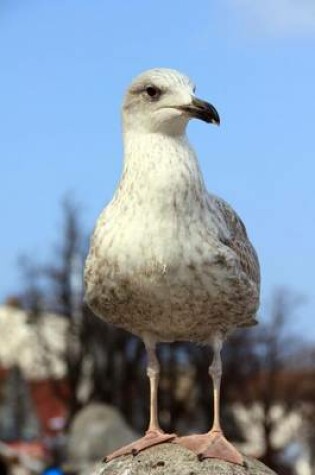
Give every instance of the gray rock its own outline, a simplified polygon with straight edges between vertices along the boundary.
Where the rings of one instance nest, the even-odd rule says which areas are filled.
[[[178,445],[165,443],[146,450],[135,456],[126,456],[115,459],[108,463],[101,463],[95,466],[90,475],[276,475],[274,472],[261,463],[254,459],[245,457],[245,466],[241,466],[222,461],[215,459],[207,459],[200,462],[194,453]]]
[[[82,467],[98,461],[118,448],[127,444],[137,439],[138,435],[129,428],[117,410],[108,405],[100,403],[92,403],[81,410],[74,419],[70,429],[67,447],[67,465]]]

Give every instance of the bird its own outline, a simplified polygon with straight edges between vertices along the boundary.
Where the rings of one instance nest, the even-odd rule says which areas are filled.
[[[205,458],[219,458],[237,464],[243,464],[243,457],[225,437],[220,422],[220,390],[222,371],[221,349],[225,338],[236,328],[256,325],[260,291],[260,274],[258,257],[240,217],[226,201],[207,191],[196,153],[188,140],[186,131],[189,121],[195,118],[210,124],[220,125],[220,115],[213,105],[197,97],[194,82],[184,74],[174,69],[154,68],[140,74],[133,80],[124,97],[122,109],[123,144],[123,169],[117,188],[112,199],[99,216],[92,236],[84,273],[86,302],[95,314],[109,323],[133,333],[143,340],[147,355],[147,374],[150,385],[150,419],[147,431],[142,438],[108,456],[107,460],[129,453],[135,454],[157,444],[167,442],[180,444],[196,453],[201,460]],[[205,434],[195,434],[179,437],[175,434],[164,433],[158,422],[158,385],[160,369],[156,348],[159,343],[171,343],[177,341],[188,341],[213,347],[213,359],[208,371],[213,383],[214,418],[212,428]]]

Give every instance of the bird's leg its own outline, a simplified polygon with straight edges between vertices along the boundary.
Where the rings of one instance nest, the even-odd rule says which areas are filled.
[[[147,375],[149,379],[150,383],[150,417],[149,426],[147,432],[162,432],[159,425],[158,418],[158,400],[157,402],[158,394],[158,387],[159,381],[160,367],[158,359],[156,355],[156,349],[155,344],[148,344],[147,342],[146,346],[148,359],[147,370]]]
[[[222,373],[222,362],[221,358],[222,340],[221,338],[215,338],[213,342],[213,359],[212,363],[209,368],[209,375],[211,376],[213,384],[213,392],[214,414],[213,425],[210,432],[222,432],[220,422],[220,393]]]
[[[209,369],[209,373],[212,379],[213,385],[214,418],[212,428],[207,434],[195,435],[179,438],[177,443],[179,443],[197,454],[200,460],[207,458],[216,458],[237,464],[243,464],[244,461],[242,456],[237,450],[225,437],[222,431],[220,421],[220,392],[222,372],[221,350],[222,348],[222,339],[221,335],[216,335],[213,339],[212,343],[214,355],[212,363]]]
[[[222,367],[221,352],[223,341],[221,335],[217,334],[213,339],[212,345],[213,349],[213,361],[209,368],[209,375],[211,376],[213,385],[213,394],[214,414],[213,425],[209,433],[208,433],[212,443],[202,452],[200,454],[200,458],[218,458],[239,464],[243,464],[243,457],[231,443],[227,441],[221,428],[220,419],[220,394],[222,374]]]
[[[124,455],[131,454],[136,455],[137,453],[155,445],[165,442],[171,442],[176,438],[176,434],[167,434],[163,432],[158,423],[158,412],[157,403],[158,387],[160,368],[157,356],[156,355],[156,346],[155,342],[148,338],[149,339],[145,339],[145,344],[148,358],[147,373],[150,383],[150,416],[149,425],[144,437],[143,437],[128,445],[117,450],[105,458],[106,462]]]

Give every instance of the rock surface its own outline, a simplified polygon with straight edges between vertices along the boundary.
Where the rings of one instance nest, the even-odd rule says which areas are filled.
[[[127,456],[116,459],[108,463],[103,463],[96,465],[92,471],[92,475],[276,475],[274,472],[261,463],[254,459],[245,457],[245,466],[240,466],[215,459],[207,459],[203,461],[199,461],[195,454],[181,446],[169,443],[165,443],[146,450],[140,453],[136,456]]]

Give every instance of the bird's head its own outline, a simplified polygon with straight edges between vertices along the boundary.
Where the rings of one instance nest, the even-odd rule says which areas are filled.
[[[195,86],[189,78],[176,70],[162,68],[149,70],[139,75],[132,83],[126,93],[123,105],[123,119],[125,130],[134,130],[144,133],[151,133],[158,132],[170,135],[179,135],[183,133],[190,118],[197,118],[207,122],[219,125],[220,121],[219,114],[213,106],[207,102],[197,98],[195,95]]]

